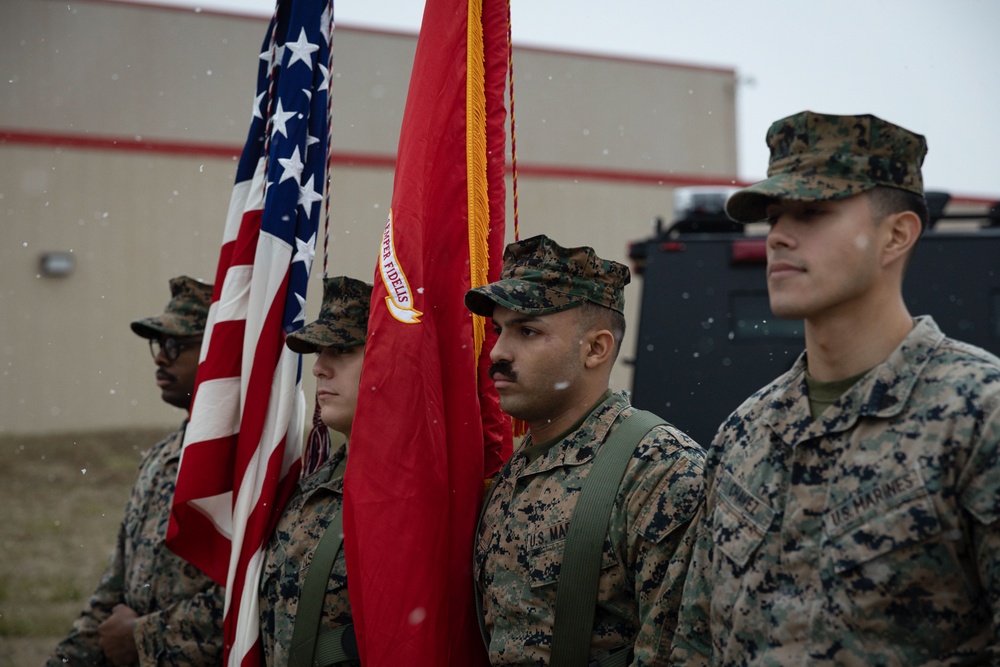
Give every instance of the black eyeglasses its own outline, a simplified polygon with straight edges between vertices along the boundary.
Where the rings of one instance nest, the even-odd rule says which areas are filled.
[[[201,337],[194,340],[189,340],[182,342],[175,338],[167,336],[159,339],[150,338],[149,341],[150,352],[155,360],[162,349],[168,361],[172,362],[176,361],[183,349],[199,345],[203,342]]]

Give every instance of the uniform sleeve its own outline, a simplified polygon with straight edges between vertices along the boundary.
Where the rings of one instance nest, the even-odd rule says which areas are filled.
[[[692,529],[694,543],[691,561],[684,586],[670,658],[670,665],[708,665],[711,649],[708,623],[709,619],[710,584],[708,576],[712,559],[712,529],[710,523],[711,513],[706,502],[701,507],[693,522]]]
[[[66,665],[84,667],[110,667],[112,663],[107,659],[99,646],[98,626],[111,615],[112,609],[116,604],[124,602],[124,523],[119,530],[116,547],[108,567],[84,609],[74,623],[72,630],[56,647],[52,655],[46,663],[46,667],[65,667]]]
[[[667,665],[672,638],[674,634],[684,581],[693,546],[692,519],[696,514],[703,496],[703,467],[700,458],[685,449],[661,479],[639,515],[635,526],[630,532],[630,561],[635,573],[635,593],[638,606],[640,628],[634,646],[634,666],[650,667]]]
[[[990,658],[990,664],[1000,664],[1000,559],[996,558],[1000,550],[1000,521],[995,520],[990,524],[977,526],[974,532],[974,543],[980,577],[992,611],[993,629],[992,641],[988,651]]]
[[[188,599],[137,619],[134,635],[139,655],[139,667],[207,667],[221,664],[223,653],[223,632],[224,588],[212,583],[207,588]]]
[[[732,436],[723,426],[706,453],[704,482],[705,496],[697,514],[692,523],[693,545],[691,560],[684,584],[677,625],[670,656],[670,664],[681,666],[700,666],[709,664],[712,651],[712,642],[710,628],[710,609],[714,552],[714,526],[713,519],[716,500],[715,481],[723,449]]]
[[[978,445],[972,455],[962,497],[963,506],[973,515],[973,540],[980,582],[990,606],[993,624],[992,642],[989,648],[990,664],[1000,664],[1000,559],[996,558],[1000,550],[1000,400],[986,419]]]

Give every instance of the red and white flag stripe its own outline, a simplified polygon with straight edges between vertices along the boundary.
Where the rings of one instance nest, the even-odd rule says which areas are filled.
[[[247,142],[239,164],[223,238],[215,284],[177,483],[167,541],[169,547],[226,587],[225,641],[227,666],[259,665],[258,591],[263,549],[299,477],[306,410],[301,388],[302,358],[284,345],[286,335],[304,324],[305,295],[315,247],[323,185],[326,181],[328,66],[332,7],[328,0],[280,0],[261,54],[253,116]]]

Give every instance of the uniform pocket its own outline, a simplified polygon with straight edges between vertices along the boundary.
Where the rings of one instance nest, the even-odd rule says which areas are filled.
[[[744,568],[763,540],[775,516],[775,511],[760,499],[743,487],[727,472],[720,476],[716,491],[718,498],[713,514],[714,538],[714,546],[724,554],[740,568]]]
[[[538,589],[558,582],[562,564],[565,556],[566,538],[550,543],[544,546],[530,551],[528,555],[528,576],[530,588]],[[617,562],[611,550],[610,544],[605,536],[601,564],[602,572],[615,566]]]
[[[259,599],[259,615],[262,632],[264,637],[274,637],[278,631],[278,619],[286,612],[288,596],[282,587],[288,567],[286,560],[284,545],[272,537],[265,555],[258,589]],[[266,641],[269,647],[275,644],[270,639]],[[292,572],[298,572],[296,567]],[[297,598],[297,590],[294,597]]]
[[[272,538],[266,548],[264,560],[260,579],[261,583],[260,592],[278,589],[278,584],[284,576],[286,568],[286,558],[284,545],[279,540]]]
[[[563,539],[528,552],[528,577],[530,588],[535,589],[556,583],[559,577],[566,541]]]
[[[942,528],[931,497],[923,484],[918,470],[913,469],[866,486],[824,514],[824,527],[828,540],[827,553],[835,573],[841,574],[879,557],[929,539],[941,533]]]
[[[824,513],[825,543],[822,552],[823,585],[835,611],[849,618],[856,633],[877,637],[888,645],[907,646],[911,656],[944,655],[990,624],[989,613],[969,554],[958,530],[949,530],[917,468],[894,471],[866,485]]]

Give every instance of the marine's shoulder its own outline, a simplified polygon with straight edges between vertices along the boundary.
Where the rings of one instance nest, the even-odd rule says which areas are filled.
[[[930,391],[934,394],[950,393],[965,397],[974,396],[989,405],[1000,404],[1000,358],[983,348],[958,340],[945,337],[935,349],[920,372],[918,391],[922,394]]]
[[[944,337],[931,356],[930,363],[936,366],[951,366],[960,371],[972,371],[995,377],[1000,375],[1000,358],[988,351],[978,346],[954,338]]]
[[[624,497],[628,499],[629,510],[635,518],[634,532],[650,542],[658,543],[692,519],[704,495],[705,450],[687,434],[665,421],[652,427],[639,441],[622,485]]]
[[[653,426],[641,436],[635,448],[634,457],[650,464],[669,467],[680,461],[685,461],[700,468],[704,464],[705,452],[704,448],[687,434],[663,418],[653,413],[649,413],[654,418],[661,421]],[[622,412],[624,417],[629,417],[639,411],[630,406]],[[617,427],[622,427],[620,422]]]
[[[142,453],[142,457],[139,468],[141,474],[152,469],[157,469],[167,464],[172,459],[179,459],[183,445],[184,426],[179,428],[156,442]]]
[[[669,454],[692,461],[699,464],[703,464],[705,456],[705,449],[686,433],[669,422],[665,422],[651,429],[641,441],[640,446],[644,445],[661,450]]]

